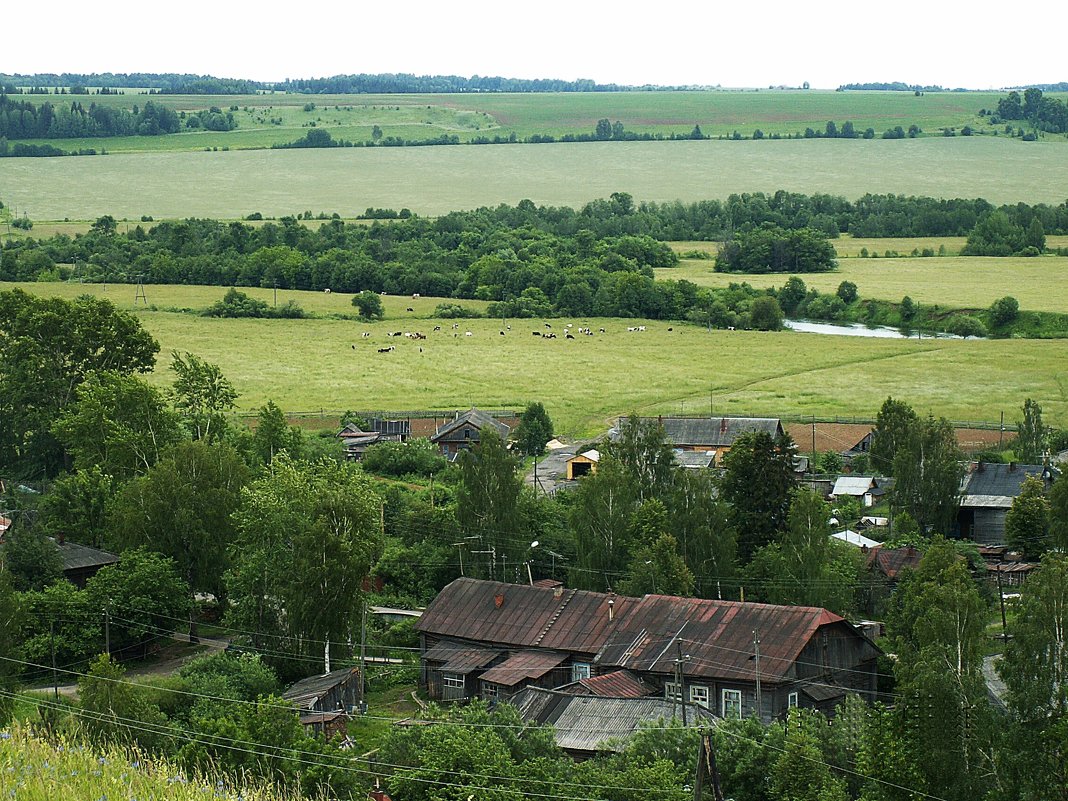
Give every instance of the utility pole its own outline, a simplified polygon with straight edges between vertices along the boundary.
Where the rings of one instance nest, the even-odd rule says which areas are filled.
[[[110,648],[110,602],[108,602],[105,607],[104,613],[105,623],[105,636],[106,654],[110,657],[111,653]]]
[[[996,577],[999,596],[1000,607],[1003,629],[1003,643],[1007,646],[1007,625],[1005,604],[1004,595],[1002,584],[1002,576],[999,563],[996,573]]]
[[[50,634],[51,665],[52,669],[54,693],[54,698],[58,699],[58,679],[56,665],[55,649],[54,630],[54,620],[50,620],[49,628]]]
[[[683,663],[688,656],[684,658],[681,648],[681,642],[676,641],[676,647],[677,655],[675,660],[676,670],[676,677],[678,689],[679,699],[681,703],[683,728],[687,728],[687,716],[685,686],[685,675],[683,669]]]
[[[704,788],[706,777],[711,780],[714,801],[724,801],[715,753],[715,749],[710,730],[702,730],[701,737],[698,746],[697,768],[694,787],[694,801],[702,801],[704,794]]]
[[[755,629],[753,632],[755,679],[755,686],[756,708],[758,720],[762,720],[762,698],[760,672],[760,651],[759,649],[760,641]]]
[[[365,699],[366,648],[366,630],[367,604],[366,595],[364,598],[361,625],[360,654],[360,714],[366,714],[367,706]]]

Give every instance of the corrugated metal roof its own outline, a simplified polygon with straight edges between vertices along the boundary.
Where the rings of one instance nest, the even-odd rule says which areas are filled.
[[[665,674],[672,674],[678,647],[691,658],[683,664],[686,676],[750,681],[754,674],[752,655],[754,629],[761,640],[761,674],[768,682],[787,677],[795,659],[821,625],[835,624],[848,625],[841,617],[823,609],[653,595],[639,599],[582,591],[534,587],[460,578],[448,585],[429,606],[416,626],[425,633],[505,646],[593,654],[601,669],[618,668]],[[608,621],[609,600],[614,600],[614,621]]]
[[[909,547],[892,549],[880,546],[870,549],[867,564],[868,569],[875,568],[892,580],[896,580],[900,572],[905,569],[916,569],[922,558],[922,553],[910,546]]]
[[[748,681],[754,678],[754,631],[760,639],[760,676],[770,682],[786,678],[799,654],[821,625],[836,623],[847,625],[843,618],[822,608],[784,606],[655,595],[646,595],[622,617],[595,661],[602,667],[622,667],[641,672],[672,674],[679,651],[687,657],[683,664],[684,673],[691,677]]]
[[[616,670],[609,673],[580,680],[566,686],[563,691],[573,694],[582,694],[583,690],[592,695],[604,697],[627,698],[637,698],[646,696],[650,694],[650,689],[638,676],[627,670]]]
[[[980,462],[974,465],[966,478],[963,489],[966,501],[969,496],[992,496],[1013,498],[1019,495],[1024,479],[1030,476],[1042,478],[1045,471],[1050,470],[1042,465],[1005,464]]]
[[[606,640],[609,623],[609,600],[614,599],[614,613],[617,617],[638,599],[570,589],[537,587],[461,578],[448,584],[428,607],[416,625],[417,630],[425,633],[522,648],[537,647],[543,649],[595,654]]]
[[[359,670],[354,667],[346,667],[326,674],[309,677],[301,680],[294,684],[282,694],[282,698],[292,702],[301,708],[312,709],[320,698],[334,688],[351,680],[358,680]]]
[[[69,541],[59,543],[53,540],[59,552],[62,563],[62,569],[65,571],[90,567],[101,567],[116,563],[120,560],[119,556],[108,552]]]
[[[857,547],[863,547],[872,548],[881,546],[880,542],[866,537],[852,530],[846,529],[846,530],[834,533],[830,537]]]
[[[875,487],[875,481],[873,477],[869,476],[839,476],[836,480],[831,495],[836,496],[846,495],[847,496],[862,496]]]
[[[681,717],[681,711],[678,703],[660,698],[605,698],[596,696],[574,695],[528,687],[513,700],[524,720],[554,725],[556,743],[561,748],[574,751],[594,752],[605,749],[608,741],[618,741],[611,744],[612,750],[622,750],[622,743],[635,733],[642,724]],[[705,727],[716,722],[714,716],[704,708],[689,704],[687,708],[688,726]]]
[[[503,662],[491,668],[481,675],[482,680],[511,687],[525,680],[536,680],[565,662],[568,658],[567,654],[552,652],[525,650],[511,656]]]
[[[474,645],[462,645],[450,642],[442,642],[427,651],[423,658],[428,661],[440,661],[444,663],[440,670],[447,673],[465,674],[490,664],[493,660],[501,655],[501,651]]]
[[[1010,495],[993,495],[968,493],[962,496],[960,500],[960,508],[975,508],[1010,509],[1015,498]]]

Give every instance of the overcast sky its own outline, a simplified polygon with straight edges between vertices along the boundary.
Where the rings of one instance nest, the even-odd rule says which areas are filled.
[[[62,1],[48,6],[48,23],[9,30],[0,49],[0,72],[183,72],[269,81],[354,73],[395,72],[566,79],[589,78],[601,83],[741,86],[800,85],[807,80],[813,88],[832,88],[847,82],[894,81],[971,88],[990,88],[1068,80],[1068,67],[1056,42],[1068,20],[1068,3],[1040,0],[1021,6],[952,3],[942,0],[785,2],[778,0],[619,2],[544,0],[537,2],[334,2],[237,3],[227,0],[155,4],[114,0],[91,3]],[[1037,24],[1038,38],[1027,42],[1030,20]]]

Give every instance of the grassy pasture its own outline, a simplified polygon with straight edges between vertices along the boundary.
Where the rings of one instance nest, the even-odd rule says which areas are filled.
[[[806,128],[823,131],[828,121],[852,121],[859,132],[870,126],[879,134],[895,126],[917,124],[929,135],[945,127],[960,128],[966,125],[992,134],[994,128],[977,115],[981,108],[994,108],[1002,94],[990,92],[914,94],[910,92],[860,92],[749,90],[675,92],[353,95],[268,94],[223,96],[156,95],[150,97],[136,94],[51,98],[53,103],[70,100],[126,108],[149,101],[181,111],[196,111],[215,106],[225,110],[237,105],[238,131],[223,133],[203,133],[181,137],[134,137],[104,140],[110,152],[180,150],[201,147],[263,147],[281,141],[292,141],[310,121],[329,128],[336,137],[363,141],[370,138],[371,125],[380,124],[385,134],[422,139],[453,132],[464,140],[488,131],[527,137],[533,134],[561,135],[591,132],[600,118],[622,121],[626,129],[637,133],[688,134],[697,123],[708,136],[729,136],[735,131],[749,137],[757,127],[766,134],[802,134]],[[64,140],[58,147],[100,147],[101,140]],[[302,111],[308,102],[316,103],[314,112]],[[281,119],[280,126],[269,122],[271,118]]]
[[[426,216],[529,198],[539,204],[580,206],[592,199],[625,190],[639,200],[666,202],[725,198],[732,193],[762,191],[827,192],[855,198],[867,192],[985,198],[993,203],[1063,201],[1068,178],[1068,162],[1059,146],[1049,142],[1027,143],[992,137],[963,139],[958,137],[891,141],[839,141],[835,140],[630,142],[405,148],[114,154],[94,157],[0,159],[1,199],[36,220],[93,219],[103,214],[135,220],[146,214],[158,219],[189,217],[238,218],[256,210],[271,217],[308,210],[356,216],[369,206],[407,208]]]
[[[986,308],[996,299],[1008,295],[1016,296],[1022,310],[1064,312],[1068,307],[1068,257],[1045,256],[1032,258],[948,257],[926,258],[851,258],[841,260],[836,272],[800,275],[807,285],[822,292],[834,292],[840,283],[847,280],[856,283],[861,297],[897,301],[907,294],[916,302],[959,308]],[[785,274],[763,275],[724,274],[714,272],[710,261],[686,259],[679,267],[657,270],[657,278],[689,280],[701,286],[723,287],[733,282],[746,282],[757,287],[781,286],[789,276]]]
[[[634,320],[573,320],[574,324],[607,329],[606,334],[567,340],[560,333],[567,320],[552,320],[556,341],[532,336],[531,332],[545,330],[542,320],[509,321],[512,327],[502,338],[500,320],[460,320],[455,332],[450,321],[412,320],[438,302],[429,298],[413,315],[399,310],[411,305],[410,299],[386,298],[390,320],[372,324],[346,320],[242,320],[208,319],[180,313],[138,310],[144,325],[160,341],[162,357],[152,380],[163,387],[174,378],[166,367],[172,350],[193,352],[219,365],[240,391],[239,407],[250,411],[272,398],[290,412],[366,408],[397,409],[465,408],[473,404],[493,408],[521,407],[531,400],[543,401],[562,435],[597,435],[611,417],[627,413],[728,413],[847,415],[872,416],[888,394],[905,399],[917,408],[959,420],[995,420],[1002,409],[1013,413],[1027,396],[1038,400],[1052,425],[1068,424],[1068,340],[951,341],[947,340],[880,340],[800,334],[712,331],[684,324],[648,321],[646,332],[626,332]],[[203,288],[145,287],[150,302],[161,303],[166,291],[175,305],[195,306],[206,301]],[[349,296],[287,292],[309,311],[336,304],[349,309]],[[418,329],[430,335],[426,342],[386,337],[387,332]],[[63,284],[24,285],[43,294],[77,291]],[[132,308],[133,287],[108,287],[107,293],[120,292]],[[392,345],[396,351],[380,354],[376,349]],[[189,291],[189,302],[180,303],[181,292]]]

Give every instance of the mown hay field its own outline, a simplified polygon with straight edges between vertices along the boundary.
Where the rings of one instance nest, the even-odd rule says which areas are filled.
[[[834,292],[843,280],[855,283],[862,298],[899,301],[906,295],[918,302],[956,308],[987,308],[996,299],[1009,295],[1018,299],[1021,309],[1032,311],[1068,312],[1068,257],[1051,256],[1006,258],[946,256],[947,257],[857,258],[841,259],[835,272],[801,275],[807,286],[823,292]],[[658,269],[655,274],[662,279],[686,279],[701,286],[724,287],[731,283],[745,282],[757,287],[781,287],[789,276],[785,274],[750,275],[715,273],[712,260],[684,259],[677,268]]]
[[[1068,340],[881,340],[779,332],[707,331],[697,326],[669,322],[604,319],[548,321],[559,338],[550,340],[532,334],[548,330],[542,320],[510,320],[504,337],[498,320],[441,321],[399,311],[401,298],[388,299],[391,318],[374,324],[334,319],[284,320],[207,319],[184,313],[138,310],[144,326],[160,341],[161,356],[152,380],[162,387],[174,380],[168,368],[170,351],[189,351],[218,364],[240,391],[239,408],[251,411],[271,398],[289,412],[342,411],[346,409],[410,409],[515,408],[540,399],[564,436],[598,435],[612,417],[634,411],[644,414],[715,413],[872,417],[888,394],[906,400],[918,410],[961,420],[996,420],[1003,410],[1011,420],[1027,396],[1039,401],[1050,424],[1068,424]],[[564,339],[564,325],[590,326],[596,335]],[[429,334],[425,342],[386,336],[389,332],[415,330]],[[122,286],[119,305],[132,309],[133,287]],[[300,304],[312,311],[315,301],[323,293],[300,293]],[[56,291],[60,284],[23,285],[45,294]],[[347,306],[349,296],[337,294],[321,302]],[[151,303],[165,288],[145,287]],[[639,323],[648,327],[643,333],[626,331]],[[197,306],[202,295],[190,295],[189,307]]]
[[[906,129],[915,123],[927,134],[940,134],[942,128],[960,129],[968,125],[981,132],[993,134],[995,128],[978,111],[995,108],[1002,93],[986,92],[953,93],[867,92],[764,90],[721,91],[345,95],[267,94],[229,96],[141,95],[133,93],[75,98],[81,102],[128,108],[149,101],[188,113],[213,107],[233,109],[239,128],[231,132],[199,132],[180,136],[126,137],[103,140],[63,140],[56,145],[64,148],[105,147],[113,152],[148,150],[185,150],[206,147],[264,147],[298,138],[311,123],[329,129],[335,138],[369,141],[373,124],[381,127],[384,135],[426,140],[447,133],[465,141],[479,135],[554,135],[592,133],[599,118],[622,122],[628,132],[685,136],[698,124],[706,136],[750,136],[758,129],[766,135],[802,135],[808,127],[822,133],[830,120],[840,127],[848,119],[859,133],[873,127],[877,136],[898,125]],[[53,103],[71,102],[72,97],[52,98]]]
[[[970,198],[982,197],[995,204],[1015,202],[1063,202],[1068,179],[1068,161],[1060,144],[1049,142],[1025,143],[1001,137],[960,137],[894,140],[687,141],[575,143],[565,144],[117,154],[91,157],[0,159],[1,200],[36,220],[90,220],[107,213],[119,219],[205,217],[230,219],[258,211],[270,217],[309,211],[355,216],[370,206],[410,210],[426,216],[531,198],[536,204],[576,206],[617,191],[628,192],[639,201],[667,202],[724,199],[732,193],[785,190],[806,193],[824,192],[855,198],[870,192]]]

